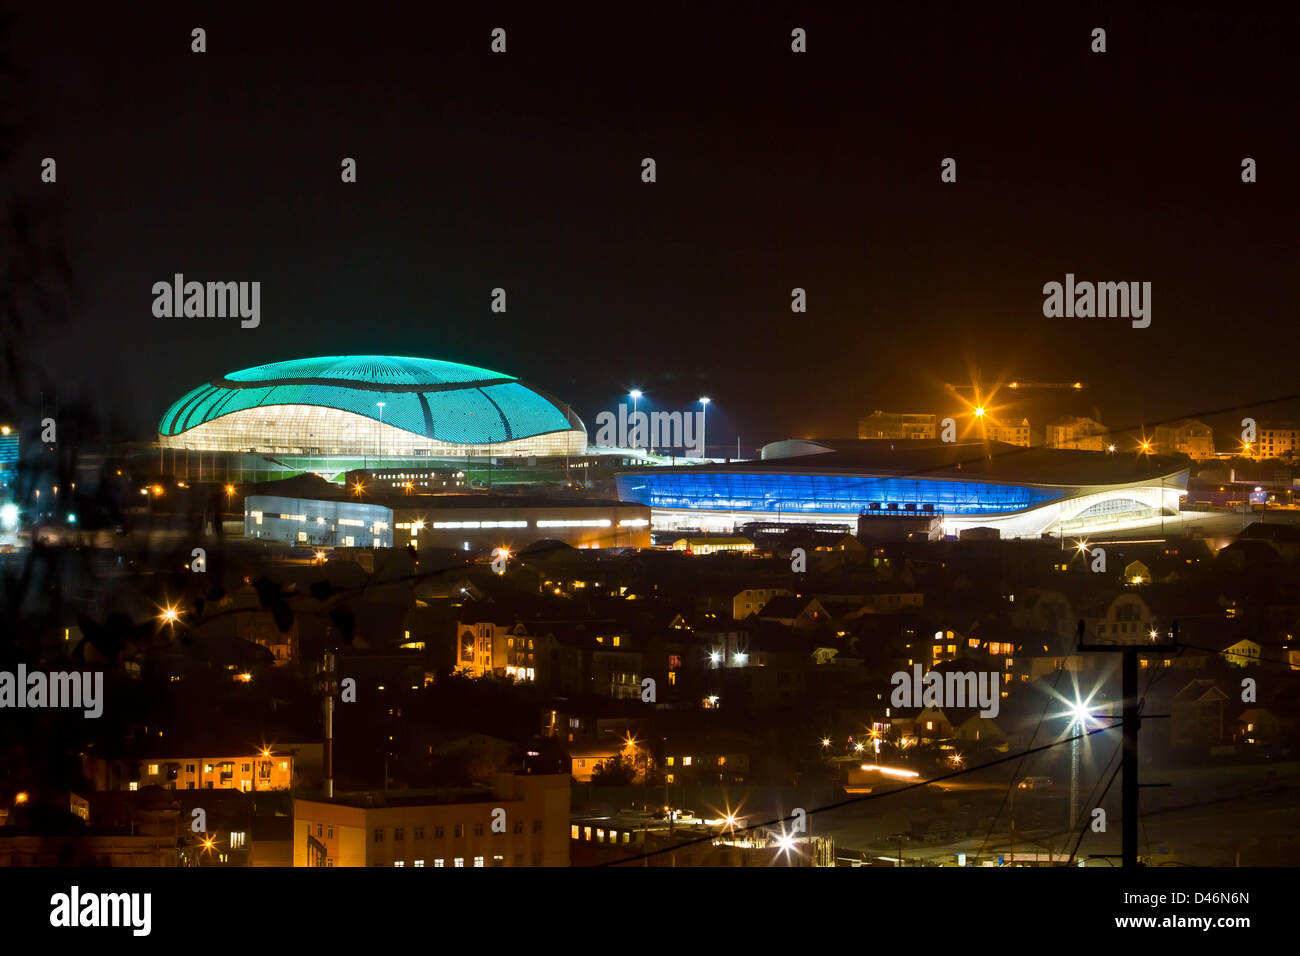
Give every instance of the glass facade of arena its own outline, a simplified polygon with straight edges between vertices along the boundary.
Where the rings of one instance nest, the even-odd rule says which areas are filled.
[[[167,409],[158,428],[163,447],[195,450],[314,456],[459,457],[482,454],[513,456],[559,456],[586,451],[586,430],[571,412],[544,394],[507,375],[480,368],[426,359],[380,356],[360,356],[294,360],[234,372],[192,390]]]
[[[899,509],[930,510],[950,515],[976,515],[1014,512],[1062,499],[1064,490],[1021,485],[918,478],[896,478],[852,475],[666,471],[660,474],[618,475],[619,499],[647,504],[656,509],[677,510],[838,514],[855,515],[878,508],[885,511],[893,504]]]
[[[489,454],[503,456],[556,456],[584,454],[586,447],[586,432],[572,429],[505,439],[499,430],[488,429],[483,442],[438,440],[350,412],[306,404],[264,407],[231,413],[161,439],[165,448],[309,456],[367,456],[384,458],[439,457],[455,458]]]

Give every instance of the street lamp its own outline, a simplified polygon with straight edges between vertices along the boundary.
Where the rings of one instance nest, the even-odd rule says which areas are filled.
[[[702,458],[707,458],[706,430],[707,420],[707,408],[711,400],[709,397],[702,397],[698,400],[702,406],[701,431],[701,436],[700,445]]]
[[[1069,810],[1069,824],[1072,829],[1077,822],[1079,790],[1080,758],[1082,739],[1081,735],[1088,730],[1089,723],[1093,718],[1088,709],[1087,701],[1080,701],[1077,697],[1069,709],[1071,721],[1067,732],[1073,736],[1071,743],[1071,776]]]

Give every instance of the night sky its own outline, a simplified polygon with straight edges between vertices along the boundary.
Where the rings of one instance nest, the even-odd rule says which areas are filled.
[[[217,374],[266,362],[324,354],[407,354],[465,362],[514,374],[571,402],[589,426],[630,387],[643,388],[653,408],[683,408],[708,393],[710,443],[856,434],[856,419],[871,408],[946,410],[942,382],[1001,377],[1091,382],[1075,410],[1120,426],[1238,406],[1263,418],[1300,417],[1300,403],[1262,408],[1248,403],[1295,393],[1300,163],[1296,126],[1295,6],[920,3],[692,5],[434,4],[114,4],[95,9],[50,1],[16,9],[9,44],[24,75],[11,90],[22,133],[5,185],[59,211],[77,280],[75,314],[67,326],[47,329],[34,357],[71,395],[88,393],[136,438],[150,438],[167,403]],[[244,331],[236,319],[154,318],[150,286],[179,272],[199,281],[261,281],[261,327]],[[1042,286],[1070,272],[1079,280],[1152,282],[1152,326],[1134,330],[1126,319],[1044,319]],[[39,183],[41,157],[57,158],[58,184]],[[358,183],[340,183],[342,157],[358,160]],[[508,53],[490,53],[490,30],[506,28]],[[794,286],[807,289],[807,315],[789,311]],[[1092,27],[1107,29],[1107,53],[1090,53]],[[489,311],[491,289],[506,288],[508,313]],[[807,29],[808,53],[790,52],[792,28]],[[191,28],[207,29],[207,53],[191,53]],[[957,183],[940,182],[942,158],[957,159]],[[1258,183],[1242,184],[1242,158],[1258,161]],[[658,182],[641,182],[641,158],[656,159]]]

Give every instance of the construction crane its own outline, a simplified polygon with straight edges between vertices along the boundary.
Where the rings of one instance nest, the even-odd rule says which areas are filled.
[[[1076,391],[1081,391],[1090,388],[1089,383],[1079,382],[1030,382],[1014,380],[1006,383],[993,383],[981,382],[969,385],[956,385],[952,383],[945,383],[945,389],[951,392],[966,391],[974,391],[978,394],[982,395],[990,393],[1004,387],[1010,389],[1019,391],[1033,389],[1066,389]]]

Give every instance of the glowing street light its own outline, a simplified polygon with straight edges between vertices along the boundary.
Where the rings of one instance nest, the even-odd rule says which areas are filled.
[[[985,414],[985,408],[982,406],[977,406],[974,410],[974,414],[976,418],[982,418]]]
[[[179,612],[177,608],[173,606],[168,606],[164,608],[159,616],[159,620],[164,623],[170,625],[174,625],[179,619]]]

